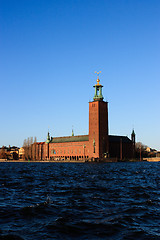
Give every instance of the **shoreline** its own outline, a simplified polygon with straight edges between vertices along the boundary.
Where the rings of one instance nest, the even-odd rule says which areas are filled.
[[[32,160],[14,160],[0,159],[0,162],[5,162],[18,163],[16,162],[23,163],[99,163],[116,162],[160,162],[160,158],[145,158],[141,161],[138,159],[132,159],[125,161],[115,161],[111,159],[99,161],[94,161],[78,160],[36,160],[38,161]]]
[[[50,160],[39,160],[35,161],[31,160],[28,161],[24,160],[14,160],[0,159],[0,162],[15,162],[28,163],[32,163],[32,162],[36,163],[40,162],[44,163],[48,162],[46,163],[54,162],[59,163],[57,162],[62,163],[66,163],[64,162],[70,163],[68,162],[73,163],[83,163],[87,161],[84,160],[77,160],[79,161],[71,160],[72,161],[67,160],[69,161],[65,160],[66,161],[60,160],[62,161],[58,160],[60,161]]]

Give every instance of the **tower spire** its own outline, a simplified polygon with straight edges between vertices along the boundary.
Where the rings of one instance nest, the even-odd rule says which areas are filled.
[[[49,143],[51,139],[50,138],[49,128],[48,130],[47,139],[46,143]]]
[[[73,127],[72,125],[72,136],[74,136],[74,132]]]
[[[101,72],[100,70],[99,72],[95,72],[97,75],[97,84],[94,86],[93,86],[95,89],[95,94],[93,99],[95,100],[93,101],[103,101],[102,88],[103,87],[100,83],[99,75]]]
[[[131,139],[134,144],[135,144],[135,134],[134,127],[131,134]]]
[[[133,129],[131,135],[132,144],[133,152],[133,157],[132,155],[133,159],[135,156],[135,144],[136,142],[135,137],[136,139],[134,128]]]

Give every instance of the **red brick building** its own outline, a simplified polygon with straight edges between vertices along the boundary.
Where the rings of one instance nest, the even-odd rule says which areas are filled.
[[[120,136],[114,136],[108,135],[108,102],[103,100],[102,89],[99,78],[98,77],[97,83],[94,87],[95,91],[94,97],[92,102],[89,102],[89,134],[76,136],[72,132],[72,136],[64,137],[50,137],[49,132],[48,134],[46,142],[40,142],[36,144],[36,156],[37,160],[47,159],[60,160],[78,160],[76,161],[85,160],[113,160],[113,161],[125,159],[129,159],[134,157],[135,136],[132,132],[132,141],[128,137]]]

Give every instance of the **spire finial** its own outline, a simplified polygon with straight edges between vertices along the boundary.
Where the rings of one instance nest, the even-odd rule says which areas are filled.
[[[102,71],[97,72],[96,70],[95,72],[97,75],[97,85],[99,85],[100,80],[99,79],[99,75],[101,72]]]

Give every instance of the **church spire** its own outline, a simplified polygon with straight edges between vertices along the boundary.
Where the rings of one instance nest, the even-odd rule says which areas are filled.
[[[133,128],[131,135],[131,139],[134,144],[135,144],[135,132]]]
[[[74,136],[74,132],[73,127],[72,125],[72,136]]]
[[[48,129],[47,139],[46,143],[50,143],[51,138],[50,140],[50,134]]]
[[[131,135],[132,145],[133,152],[133,156],[131,157],[135,158],[135,142],[136,144],[135,136],[135,132],[133,128]]]
[[[99,75],[101,72],[100,70],[99,72],[95,72],[97,75],[97,84],[94,86],[93,86],[95,89],[95,94],[93,100],[96,101],[103,101],[102,88],[103,87],[100,83]]]

